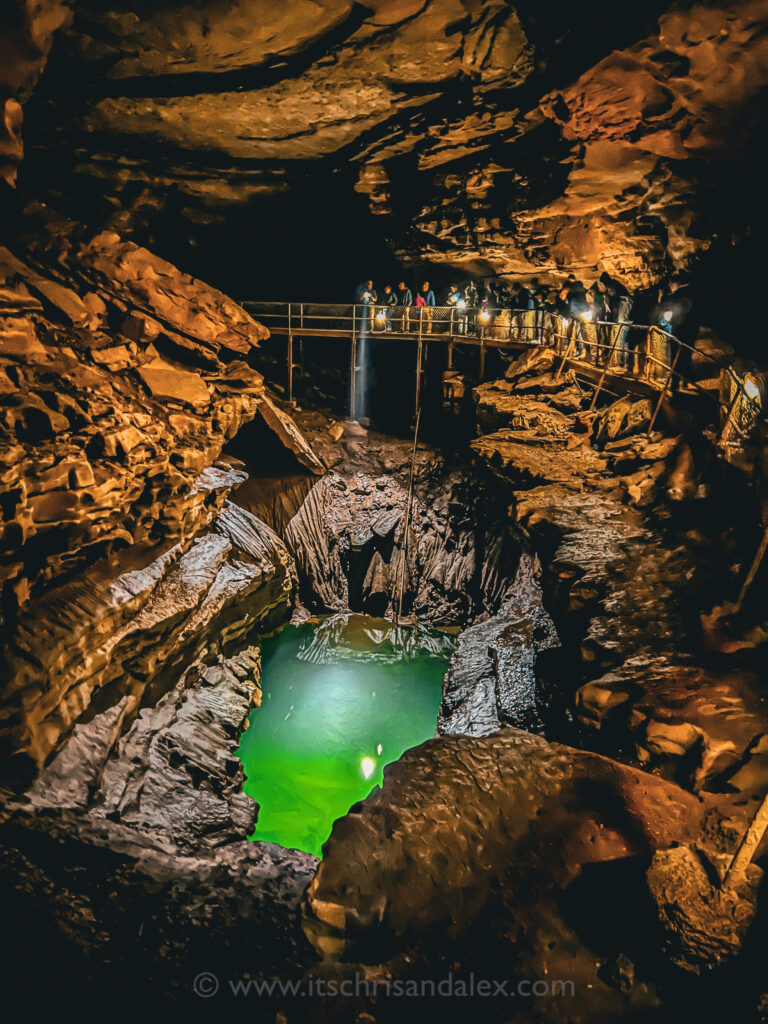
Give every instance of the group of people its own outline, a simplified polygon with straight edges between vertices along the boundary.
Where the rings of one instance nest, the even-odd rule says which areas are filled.
[[[390,283],[384,286],[380,297],[374,281],[370,279],[358,286],[355,295],[355,302],[363,306],[363,316],[370,320],[370,327],[372,331],[379,329],[390,333],[393,329],[393,319],[398,321],[398,330],[405,332],[410,330],[412,320],[423,316],[426,322],[428,332],[432,330],[433,312],[437,305],[435,293],[429,281],[425,281],[415,297],[411,288],[402,280],[395,290]]]
[[[612,365],[627,368],[632,354],[629,334],[634,298],[620,281],[604,271],[594,284],[586,286],[572,274],[560,284],[545,284],[534,278],[529,283],[516,282],[512,284],[490,280],[480,285],[471,280],[463,286],[451,285],[440,304],[452,311],[450,315],[455,333],[466,334],[477,315],[486,324],[509,322],[511,311],[535,313],[528,328],[542,338],[544,322],[552,319],[542,314],[550,314],[571,326],[578,356],[593,349],[597,360],[602,350],[610,349]],[[438,304],[435,291],[427,279],[415,293],[403,280],[395,287],[387,283],[380,291],[370,278],[356,288],[355,301],[364,307],[364,317],[369,318],[371,331],[407,331],[420,326],[431,334]],[[660,290],[649,310],[650,322],[662,338],[674,333],[685,342],[692,326],[692,303],[686,284],[680,280],[674,280]]]

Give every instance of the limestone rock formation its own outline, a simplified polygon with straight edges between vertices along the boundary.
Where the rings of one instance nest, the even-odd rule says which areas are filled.
[[[111,235],[90,236],[84,229],[33,204],[22,208],[8,195],[8,217],[18,227],[14,250],[1,248],[0,364],[3,399],[1,450],[4,514],[3,597],[7,615],[52,581],[122,547],[190,537],[212,515],[218,488],[195,483],[243,424],[264,410],[268,424],[315,473],[322,468],[287,419],[276,412],[264,393],[263,379],[242,360],[267,333],[232,301],[134,245]]]
[[[76,215],[135,236],[189,266],[229,272],[245,287],[278,286],[284,270],[265,266],[244,271],[240,257],[221,251],[221,236],[236,238],[236,251],[247,252],[254,233],[267,229],[282,252],[280,226],[296,233],[309,222],[323,245],[330,230],[354,245],[361,212],[369,211],[366,239],[383,232],[399,259],[430,261],[453,271],[513,275],[573,271],[591,278],[605,268],[633,287],[647,286],[669,268],[685,266],[721,239],[747,240],[749,196],[757,197],[757,178],[737,160],[765,128],[760,95],[765,86],[765,0],[674,5],[662,0],[626,9],[592,0],[577,12],[560,2],[437,0],[359,5],[343,0],[286,5],[242,0],[208,7],[188,1],[160,7],[145,0],[108,4],[79,0],[71,25],[59,31],[50,63],[27,110],[25,185]],[[24,36],[37,41],[31,76],[18,69],[8,88],[7,138],[18,139],[21,108],[67,6],[50,1]],[[315,258],[305,263],[325,284],[332,280]],[[332,174],[342,160],[349,163],[343,182]],[[345,267],[355,266],[354,254],[339,253]],[[318,182],[328,197],[317,210]]]
[[[4,656],[1,725],[3,754],[15,755],[12,776],[28,761],[39,769],[58,748],[76,722],[86,724],[96,705],[110,714],[113,744],[149,696],[160,697],[215,636],[222,647],[242,637],[276,608],[286,618],[293,588],[292,562],[276,536],[253,516],[225,500],[248,476],[220,455],[245,424],[257,418],[287,462],[311,474],[324,469],[294,424],[267,396],[262,376],[248,365],[247,356],[269,334],[229,298],[132,243],[108,233],[97,234],[5,189],[1,195],[8,245],[0,248],[0,499],[3,507],[0,552]]]
[[[486,617],[462,631],[456,653],[451,662],[444,684],[438,731],[444,735],[464,734],[474,736],[485,736],[506,725],[533,731],[541,729],[543,724],[537,682],[537,660],[542,653],[559,645],[556,630],[543,604],[540,582],[540,567],[530,555],[523,554],[509,596],[494,616]]]
[[[698,828],[702,808],[697,800],[667,783],[600,758],[509,729],[482,739],[444,737],[421,744],[385,770],[385,784],[335,825],[304,906],[304,928],[316,949],[343,978],[344,962],[365,965],[371,977],[399,980],[442,977],[452,964],[459,977],[519,979],[526,978],[572,979],[576,986],[567,1002],[569,1020],[587,1012],[617,1019],[629,1001],[648,1010],[659,998],[650,984],[621,986],[609,980],[611,964],[620,956],[642,961],[645,979],[661,969],[658,963],[649,971],[653,918],[634,917],[631,932],[623,931],[619,921],[601,935],[601,952],[591,948],[590,923],[615,899],[627,900],[634,885],[639,906],[645,882],[632,875],[656,849],[665,849]],[[560,1020],[559,999],[540,999],[532,1003],[540,1020]]]
[[[392,615],[400,611],[400,589],[403,593],[403,614],[438,624],[453,625],[471,620],[483,611],[495,609],[506,594],[518,555],[518,546],[501,531],[493,517],[493,495],[468,481],[460,470],[444,466],[436,452],[424,448],[419,456],[417,494],[413,501],[406,539],[407,480],[386,474],[377,477],[369,472],[342,472],[342,465],[317,482],[287,527],[284,538],[296,561],[302,603],[315,611],[364,611],[372,615]]]
[[[88,733],[94,708],[106,708],[111,716],[108,752],[144,703],[171,688],[206,647],[226,650],[260,624],[263,628],[287,618],[293,595],[293,566],[283,545],[267,527],[236,506],[227,503],[208,532],[197,536],[186,551],[181,543],[161,553],[145,567],[102,566],[53,590],[27,610],[6,642],[3,675],[3,745],[6,753],[31,759],[39,770],[79,721],[84,721]]]
[[[482,434],[471,446],[509,487],[511,519],[545,566],[540,583],[563,649],[540,674],[536,706],[555,728],[566,724],[555,708],[571,703],[565,717],[582,743],[671,773],[681,782],[697,790],[748,761],[763,728],[758,665],[746,663],[738,673],[701,657],[702,629],[694,617],[709,607],[713,595],[731,591],[733,584],[728,564],[738,563],[743,535],[732,502],[725,511],[714,495],[724,485],[741,495],[746,524],[750,522],[750,476],[730,475],[707,441],[699,439],[695,455],[685,434],[669,432],[669,424],[647,437],[651,402],[643,396],[628,396],[590,412],[567,375],[556,380],[554,363],[541,350],[510,363],[506,379],[477,387],[475,394]],[[750,802],[761,799],[760,782],[744,774],[742,797]],[[549,363],[550,374],[538,372]]]

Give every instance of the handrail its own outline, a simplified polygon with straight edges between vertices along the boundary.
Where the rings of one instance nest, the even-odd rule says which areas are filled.
[[[720,378],[724,370],[728,385],[727,414],[719,430],[718,441],[724,441],[731,427],[743,435],[739,419],[754,419],[762,413],[758,390],[754,385],[751,394],[732,366],[723,364],[710,354],[694,348],[660,327],[629,322],[595,321],[584,315],[567,317],[544,310],[444,306],[424,307],[384,306],[380,302],[344,304],[243,301],[242,306],[256,315],[268,328],[270,324],[292,333],[335,332],[361,336],[397,336],[450,341],[454,343],[480,342],[482,362],[486,345],[503,348],[506,343],[551,346],[570,363],[589,364],[603,371],[593,403],[611,369],[621,375],[659,386],[660,396],[652,418],[654,423],[666,394],[676,379],[701,392],[707,392],[698,381],[687,376],[678,368],[683,350],[714,365]]]

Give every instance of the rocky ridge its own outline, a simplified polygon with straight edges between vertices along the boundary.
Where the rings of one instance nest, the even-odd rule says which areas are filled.
[[[377,1019],[394,1020],[399,1000],[387,998],[385,984],[451,976],[455,979],[504,979],[510,988],[520,979],[571,979],[575,984],[565,998],[532,999],[515,1011],[525,1020],[615,1019],[659,1006],[662,965],[654,962],[655,921],[647,906],[633,917],[631,933],[608,910],[612,899],[626,904],[636,892],[640,910],[644,868],[651,852],[695,835],[705,809],[696,798],[668,783],[587,752],[573,750],[512,728],[483,738],[441,737],[416,747],[386,769],[384,785],[345,818],[337,822],[304,903],[304,929],[326,964],[314,969],[319,976],[343,978],[357,971],[381,983],[381,989],[363,992],[352,1012],[371,1012]],[[503,1020],[510,1010],[488,999],[487,1018]]]

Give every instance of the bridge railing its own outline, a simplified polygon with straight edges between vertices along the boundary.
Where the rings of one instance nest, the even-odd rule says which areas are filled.
[[[561,358],[560,374],[566,363],[572,367],[588,366],[601,372],[592,401],[593,407],[601,390],[611,391],[606,379],[624,376],[642,381],[660,392],[653,418],[654,423],[666,393],[683,387],[718,395],[721,413],[718,437],[724,443],[735,433],[746,438],[762,413],[763,385],[756,374],[739,375],[733,367],[725,366],[711,355],[691,347],[657,326],[593,320],[589,314],[567,317],[544,310],[521,310],[490,308],[460,308],[456,306],[415,307],[385,306],[380,303],[344,304],[245,301],[242,305],[266,327],[301,336],[302,332],[323,336],[346,335],[353,339],[391,335],[418,340],[420,352],[423,344],[431,338],[454,344],[480,345],[481,380],[484,374],[485,348],[542,344],[554,349]],[[713,377],[705,378],[693,374],[694,360],[710,364]],[[420,355],[417,368],[417,395],[423,368]],[[292,348],[289,343],[289,372],[292,392]]]

